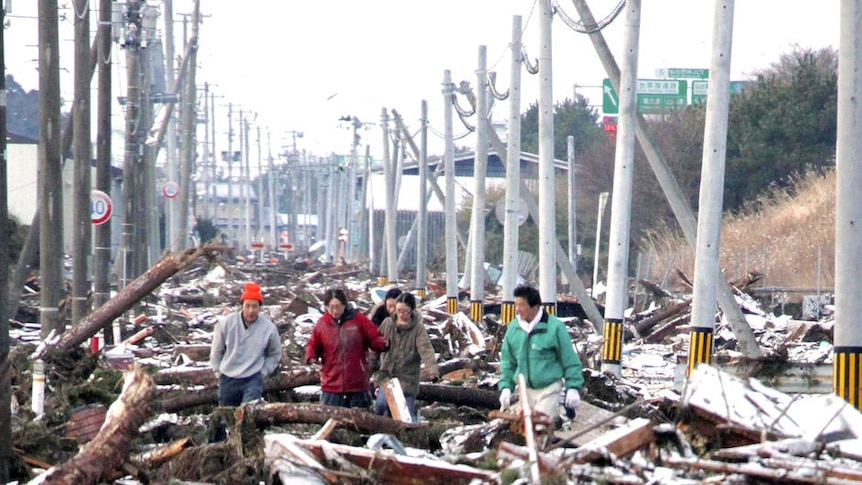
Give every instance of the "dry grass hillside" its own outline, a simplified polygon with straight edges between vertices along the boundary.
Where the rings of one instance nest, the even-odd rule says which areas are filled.
[[[720,242],[721,266],[728,280],[734,280],[751,272],[761,274],[762,278],[757,286],[788,288],[787,299],[798,302],[803,294],[813,293],[818,287],[822,291],[831,291],[834,284],[834,225],[835,203],[835,171],[822,175],[810,173],[795,179],[788,189],[774,189],[749,205],[739,213],[725,216]],[[660,230],[647,240],[643,248],[643,254],[649,254],[648,279],[665,284],[669,288],[679,290],[683,288],[675,274],[678,268],[691,279],[694,269],[693,251],[677,231]]]

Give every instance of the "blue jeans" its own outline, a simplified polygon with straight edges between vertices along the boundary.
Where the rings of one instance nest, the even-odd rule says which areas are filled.
[[[219,375],[218,394],[218,402],[219,406],[238,406],[242,403],[256,400],[262,397],[262,377],[259,372],[251,376],[243,378],[232,378],[223,374]]]
[[[374,407],[374,414],[382,416],[391,415],[385,395],[385,393],[382,389],[378,389]],[[404,395],[413,423],[419,423],[415,405],[416,397],[415,395],[405,393]]]
[[[357,392],[335,393],[321,391],[321,396],[320,400],[321,404],[325,405],[352,408],[363,408],[367,410],[371,404],[371,399],[368,391]]]

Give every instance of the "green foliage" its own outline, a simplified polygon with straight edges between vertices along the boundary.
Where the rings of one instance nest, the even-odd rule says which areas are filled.
[[[7,131],[36,140],[39,138],[39,118],[38,91],[34,90],[27,92],[14,79],[13,75],[6,75],[7,102]]]
[[[738,210],[746,201],[755,199],[772,184],[782,187],[788,187],[792,175],[811,170],[818,172],[834,165],[834,154],[837,131],[837,54],[831,47],[817,51],[796,47],[768,69],[757,73],[757,80],[739,96],[733,98],[730,107],[725,195],[725,209]]]
[[[203,218],[198,218],[194,230],[199,235],[201,243],[210,241],[218,236],[219,230],[212,221],[211,219]]]

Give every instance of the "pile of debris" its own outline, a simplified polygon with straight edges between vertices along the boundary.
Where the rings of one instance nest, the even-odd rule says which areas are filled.
[[[343,287],[358,308],[368,313],[375,304],[376,280],[359,265],[276,260],[228,265],[215,257],[197,258],[206,252],[171,263],[168,257],[126,289],[61,336],[40,343],[37,324],[14,323],[12,360],[14,479],[62,483],[439,483],[623,483],[760,482],[839,483],[862,480],[862,416],[843,400],[805,388],[791,395],[767,386],[774,382],[784,385],[788,356],[816,370],[831,363],[830,322],[801,322],[764,313],[743,293],[738,294],[754,332],[771,357],[754,363],[735,352],[735,339],[725,324],[715,329],[716,367],[701,365],[687,379],[681,371],[687,344],[686,296],[661,295],[632,317],[634,332],[626,337],[622,379],[598,373],[601,339],[590,322],[577,317],[564,317],[585,367],[583,401],[575,420],[566,420],[560,430],[541,414],[497,412],[498,346],[504,327],[490,312],[479,324],[462,314],[447,314],[443,286],[431,280],[422,310],[440,364],[441,382],[420,385],[421,423],[408,423],[356,410],[318,405],[319,368],[302,363],[305,344],[323,307],[319,298],[328,287]],[[244,282],[257,281],[264,291],[265,311],[279,328],[284,350],[280,368],[265,384],[265,401],[232,408],[217,408],[216,378],[207,365],[211,332],[219,316],[235,309]],[[48,363],[45,415],[37,417],[30,411],[31,361],[38,356]],[[122,315],[124,342],[101,349],[97,332]]]

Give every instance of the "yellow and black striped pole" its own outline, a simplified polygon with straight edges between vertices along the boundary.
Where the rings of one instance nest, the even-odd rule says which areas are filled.
[[[603,328],[603,342],[602,361],[603,367],[609,365],[617,367],[621,365],[623,319],[606,319]]]
[[[833,386],[835,394],[843,399],[858,410],[862,410],[860,407],[860,374],[862,374],[862,347],[834,347],[833,351],[834,355],[833,360]]]
[[[388,280],[387,276],[378,276],[377,281],[378,279],[378,286],[384,286],[388,285]]]
[[[503,301],[501,305],[501,318],[500,323],[505,325],[515,319],[515,306],[513,301]]]
[[[425,298],[427,294],[426,289],[426,288],[422,287],[424,288],[416,288],[414,291],[415,295],[420,301],[424,301]]]
[[[450,296],[447,299],[447,313],[454,316],[458,311],[458,301],[457,296],[454,297]]]
[[[471,301],[470,312],[470,319],[475,323],[481,323],[483,316],[484,310],[484,306],[482,301]]]
[[[545,302],[547,303],[543,303],[544,310],[550,315],[556,315],[556,302]]]
[[[690,334],[690,342],[688,356],[688,362],[686,376],[690,375],[695,368],[699,363],[710,364],[713,344],[713,333],[714,329],[710,327],[692,327]]]

